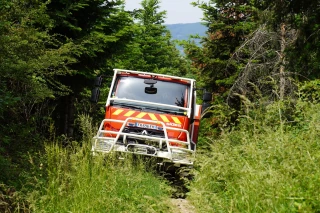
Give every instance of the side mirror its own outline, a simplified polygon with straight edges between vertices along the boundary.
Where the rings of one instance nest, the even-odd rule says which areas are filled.
[[[99,99],[100,93],[100,89],[96,87],[96,88],[93,89],[91,93],[91,95],[90,102],[95,103],[97,103]]]
[[[208,92],[204,92],[203,96],[202,100],[203,99],[202,109],[201,113],[203,118],[208,118],[213,114],[207,110],[213,105],[211,105],[212,97],[212,93]]]
[[[212,106],[211,104],[207,102],[208,103],[203,103],[202,106],[201,115],[202,113],[202,118],[209,118],[212,114],[212,112],[209,112],[208,109]]]
[[[204,92],[203,97],[203,101],[206,102],[212,101],[212,93],[208,92]]]
[[[94,86],[96,87],[100,87],[102,84],[102,78],[103,77],[99,76],[95,78],[94,82]]]

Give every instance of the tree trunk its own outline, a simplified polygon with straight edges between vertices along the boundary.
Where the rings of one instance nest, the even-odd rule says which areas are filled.
[[[280,90],[279,92],[280,100],[283,100],[285,93],[285,83],[286,85],[285,78],[285,73],[284,75],[285,69],[285,53],[284,53],[286,45],[286,27],[285,23],[281,23],[280,27],[281,32],[280,30],[281,41],[280,46],[281,44],[280,55],[280,68],[279,72],[280,76]]]
[[[69,95],[65,97],[64,106],[64,112],[63,121],[64,119],[63,126],[63,134],[69,137],[73,137],[74,129],[74,120],[75,116],[74,101],[75,98],[74,95]]]

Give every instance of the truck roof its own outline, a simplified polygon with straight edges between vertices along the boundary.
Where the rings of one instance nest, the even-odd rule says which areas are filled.
[[[137,71],[121,69],[114,69],[115,74],[123,72],[124,73],[129,73],[145,75],[156,76],[164,78],[170,78],[176,80],[181,80],[191,84],[192,85],[195,81],[195,79],[188,78],[184,78],[176,76],[160,74],[157,73],[153,73],[141,71]]]

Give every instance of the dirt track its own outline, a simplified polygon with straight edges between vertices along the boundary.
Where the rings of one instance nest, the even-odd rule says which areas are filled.
[[[176,210],[175,211],[175,212],[180,213],[195,213],[195,209],[194,206],[191,205],[188,200],[184,199],[173,199],[175,198],[171,199],[171,201]]]

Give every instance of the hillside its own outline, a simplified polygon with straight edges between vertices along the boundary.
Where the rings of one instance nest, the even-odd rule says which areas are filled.
[[[187,40],[190,36],[191,35],[195,35],[197,34],[204,37],[207,27],[198,22],[199,23],[192,23],[178,24],[174,24],[166,25],[167,27],[170,31],[172,35],[172,39],[177,40]]]
[[[208,28],[201,23],[199,22],[195,23],[174,24],[166,25],[166,27],[170,30],[172,37],[173,40],[188,40],[191,35],[194,35],[205,36],[205,33],[207,29]],[[177,46],[181,53],[183,53],[183,49],[181,46]],[[197,40],[197,44],[200,45],[200,42],[198,41]]]

